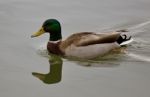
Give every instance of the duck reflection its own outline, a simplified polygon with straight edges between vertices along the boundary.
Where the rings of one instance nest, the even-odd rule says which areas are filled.
[[[47,84],[54,84],[60,82],[62,77],[62,66],[63,62],[62,58],[66,59],[71,62],[76,63],[78,65],[86,67],[115,67],[120,65],[120,64],[124,59],[123,57],[122,59],[122,54],[120,53],[124,53],[125,48],[123,49],[119,49],[109,53],[111,53],[111,54],[101,57],[98,58],[93,60],[85,60],[69,57],[70,58],[66,57],[59,56],[52,54],[44,54],[49,56],[49,65],[50,65],[49,69],[49,73],[45,74],[36,72],[32,72],[32,75],[39,79],[43,82]]]
[[[47,84],[52,84],[57,83],[61,81],[62,71],[62,66],[63,62],[60,56],[54,55],[55,54],[50,54],[49,61],[50,66],[49,71],[49,73],[45,74],[40,73],[36,72],[32,72],[32,75],[36,77],[42,81]]]

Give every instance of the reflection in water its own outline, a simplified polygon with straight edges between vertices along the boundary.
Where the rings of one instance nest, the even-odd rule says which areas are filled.
[[[49,73],[45,74],[36,72],[32,72],[32,75],[37,78],[39,79],[46,84],[54,84],[60,82],[62,77],[62,67],[63,61],[61,57],[62,56],[53,55],[55,54],[49,54],[48,56],[47,50],[41,50],[43,51],[38,51],[38,55],[39,54],[45,57],[48,57],[49,61],[50,68],[49,69]],[[116,62],[118,58],[118,56],[117,58],[118,54],[115,56],[116,53],[120,53],[120,49],[116,51],[115,50],[115,54],[113,50],[113,52],[111,52],[110,57],[108,54],[106,57],[102,57],[99,59],[100,58],[93,60],[85,60],[74,58],[68,58],[62,57],[70,61],[73,61],[79,65],[87,67],[87,66],[90,67],[88,66],[93,67],[112,67],[120,65],[116,63]],[[113,62],[111,60],[115,61],[114,65]]]
[[[96,58],[96,59],[91,60],[87,60],[75,58],[69,57],[70,58],[66,57],[62,57],[65,59],[66,59],[71,62],[72,61],[78,65],[86,67],[112,67],[121,66],[119,65],[123,62],[128,62],[128,61],[130,62],[134,60],[129,60],[130,58],[129,59],[126,57],[130,56],[128,55],[133,56],[133,53],[132,55],[127,52],[127,48],[126,46],[118,49],[116,49],[114,50],[108,54],[104,56]],[[49,62],[50,68],[49,73],[45,74],[40,73],[36,72],[33,72],[32,75],[36,77],[42,81],[47,84],[52,84],[57,83],[61,81],[62,69],[63,60],[62,60],[61,56],[59,56],[52,54],[48,55],[47,50],[41,50],[43,51],[38,51],[38,54],[43,55],[41,56],[47,57],[49,58]]]
[[[36,72],[32,72],[32,75],[38,78],[42,81],[47,84],[52,84],[57,83],[61,81],[62,70],[62,66],[63,62],[60,56],[59,56],[52,54],[51,54],[49,59],[50,69],[49,73],[45,74],[40,73]]]
[[[41,49],[43,50],[38,50],[38,54],[39,54],[44,57],[47,57],[49,60],[50,69],[49,67],[49,73],[45,74],[36,72],[32,72],[32,75],[35,77],[39,79],[46,84],[54,84],[60,82],[62,77],[62,67],[63,61],[61,57],[62,56],[58,56],[53,54],[48,54],[47,50],[45,50]],[[114,62],[114,60],[117,60],[117,56],[113,55],[116,54],[116,53],[120,53],[120,50],[118,50],[114,53],[114,51],[110,53],[111,56],[106,55],[108,56],[106,57],[102,57],[99,59],[100,58],[93,60],[84,60],[76,58],[70,58],[62,57],[70,61],[73,61],[79,65],[87,67],[87,66],[90,67],[88,66],[93,67],[112,67],[120,65],[118,64],[112,64],[114,63],[109,61],[111,61],[111,57]],[[112,56],[114,56],[113,58]],[[110,60],[107,60],[108,59]]]

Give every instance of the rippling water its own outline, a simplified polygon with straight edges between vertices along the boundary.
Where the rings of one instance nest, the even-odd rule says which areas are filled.
[[[149,35],[150,27],[150,12],[149,14],[150,5],[149,7],[150,1],[148,0],[93,0],[89,1],[83,0],[44,0],[46,1],[38,0],[5,0],[1,0],[0,3],[0,50],[0,97],[7,97],[11,96],[16,97],[76,97],[149,97],[150,83],[149,85],[150,78],[149,73],[150,75],[150,45],[149,41],[150,33]],[[45,47],[45,45],[48,39],[48,35],[44,35],[38,38],[32,39],[31,40],[30,35],[40,27],[44,20],[49,18],[55,18],[59,20],[62,25],[62,29],[63,37],[65,38],[71,34],[82,31],[104,32],[113,31],[120,29],[127,29],[130,31],[128,34],[133,36],[134,40],[123,52],[113,52],[107,56],[98,58],[94,60],[84,60],[60,58],[60,57],[54,55],[48,56]]]

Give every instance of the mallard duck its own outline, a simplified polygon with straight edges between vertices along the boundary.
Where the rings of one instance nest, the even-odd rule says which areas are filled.
[[[121,35],[122,32],[126,32],[126,30],[121,30],[113,32],[105,33],[84,32],[81,32],[73,34],[66,39],[62,41],[61,26],[58,20],[54,19],[49,19],[45,21],[42,26],[37,32],[30,36],[33,38],[33,37],[37,37],[45,33],[49,33],[50,35],[49,41],[48,41],[47,45],[47,49],[49,53],[57,54],[58,55],[70,57],[74,57],[88,59],[96,58],[96,57],[104,55],[108,53],[112,50],[116,48],[120,48],[123,45],[125,45],[131,42],[131,35],[128,39],[126,34]]]

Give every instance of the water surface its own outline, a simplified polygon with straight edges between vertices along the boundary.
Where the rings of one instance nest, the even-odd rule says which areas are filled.
[[[92,0],[90,1],[82,0],[13,0],[1,0],[0,3],[0,50],[0,96],[3,97],[68,97],[135,97],[150,97],[150,83],[149,85],[150,79],[150,45],[149,41],[150,33],[149,35],[150,27],[150,12],[149,14],[150,5],[149,7],[150,1],[148,0]],[[115,53],[108,56],[102,59],[83,61],[71,60],[60,58],[57,64],[52,65],[53,67],[49,64],[50,60],[44,52],[45,45],[48,39],[48,35],[44,35],[38,38],[32,39],[31,40],[30,35],[40,27],[44,20],[49,18],[56,18],[61,22],[62,26],[62,32],[64,38],[76,32],[84,31],[103,32],[112,31],[125,28],[130,30],[129,35],[132,35],[134,39],[134,42],[128,46],[124,53]],[[56,68],[54,73],[54,74],[58,75],[54,77],[48,77],[53,74],[51,68]],[[48,78],[46,83],[41,79]],[[36,75],[41,74],[40,80]],[[56,73],[56,71],[61,71]]]

